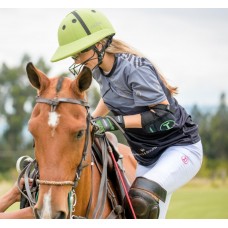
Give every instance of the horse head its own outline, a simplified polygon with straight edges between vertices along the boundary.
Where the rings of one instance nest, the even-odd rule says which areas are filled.
[[[91,164],[90,156],[87,156],[87,148],[90,143],[89,137],[90,133],[90,125],[88,107],[86,100],[86,91],[90,86],[92,79],[92,74],[89,68],[84,67],[79,75],[74,80],[66,77],[61,77],[49,78],[31,63],[29,63],[26,68],[28,77],[31,84],[38,92],[36,103],[31,115],[28,126],[31,133],[34,139],[35,147],[34,154],[37,162],[39,173],[39,178],[37,181],[39,185],[39,192],[37,201],[34,210],[35,218],[65,218],[69,217],[70,210],[69,205],[69,194],[73,188],[77,185],[80,178],[83,179],[89,172],[88,164]],[[86,207],[88,204],[90,192],[89,182],[87,188],[83,189],[85,197],[78,199],[77,205],[80,208]],[[77,188],[81,192],[83,187],[79,184]],[[83,168],[83,175],[80,174]]]

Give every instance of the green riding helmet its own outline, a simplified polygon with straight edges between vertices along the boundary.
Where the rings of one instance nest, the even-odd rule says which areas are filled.
[[[64,18],[59,27],[58,32],[58,38],[59,46],[52,58],[51,61],[54,62],[64,59],[80,52],[90,47],[106,37],[115,35],[115,31],[108,19],[100,12],[96,10],[83,9],[79,9],[74,11],[70,13]]]

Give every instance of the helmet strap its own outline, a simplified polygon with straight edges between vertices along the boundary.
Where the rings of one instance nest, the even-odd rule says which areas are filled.
[[[101,65],[105,54],[105,50],[109,47],[112,42],[112,40],[113,36],[109,36],[106,43],[104,44],[106,45],[102,45],[102,49],[99,51],[95,45],[94,45],[93,49],[97,55],[98,57],[98,63],[95,67],[100,65],[100,63]]]
[[[101,51],[98,50],[96,46],[93,48],[93,49],[96,54],[97,54],[98,58],[98,63],[95,67],[100,65],[100,63],[101,65],[104,57],[105,52],[103,47],[104,47],[103,45]]]

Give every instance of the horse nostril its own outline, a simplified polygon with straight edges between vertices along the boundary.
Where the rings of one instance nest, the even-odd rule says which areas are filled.
[[[57,212],[54,218],[55,219],[66,219],[66,213],[62,211],[58,211],[60,212]]]
[[[36,219],[40,219],[41,218],[41,214],[39,209],[35,208],[34,211],[35,217]]]

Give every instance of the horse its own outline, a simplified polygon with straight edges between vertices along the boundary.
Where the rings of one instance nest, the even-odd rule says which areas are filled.
[[[75,79],[67,77],[56,77],[50,78],[32,64],[28,63],[26,67],[27,75],[31,84],[37,91],[36,103],[32,111],[28,124],[28,129],[32,135],[34,140],[34,160],[30,166],[34,165],[36,172],[35,180],[38,187],[38,193],[32,198],[28,185],[26,186],[28,199],[33,202],[32,206],[34,210],[34,214],[36,218],[60,219],[73,218],[87,218],[92,219],[99,218],[103,219],[108,218],[124,218],[123,214],[122,201],[126,193],[126,187],[122,197],[119,197],[119,192],[113,179],[119,179],[118,172],[113,171],[113,160],[110,161],[110,154],[114,155],[110,148],[115,151],[114,159],[118,153],[120,159],[116,159],[115,164],[121,160],[124,169],[119,170],[129,185],[134,181],[135,177],[136,162],[128,146],[119,143],[113,133],[108,133],[99,137],[94,137],[94,133],[96,128],[92,123],[86,93],[90,86],[92,81],[92,73],[90,69],[85,66]],[[97,162],[100,156],[94,156],[94,148],[96,148],[100,154],[102,162]],[[26,175],[25,182],[30,171],[27,166],[24,173]],[[102,144],[105,140],[106,144]]]

